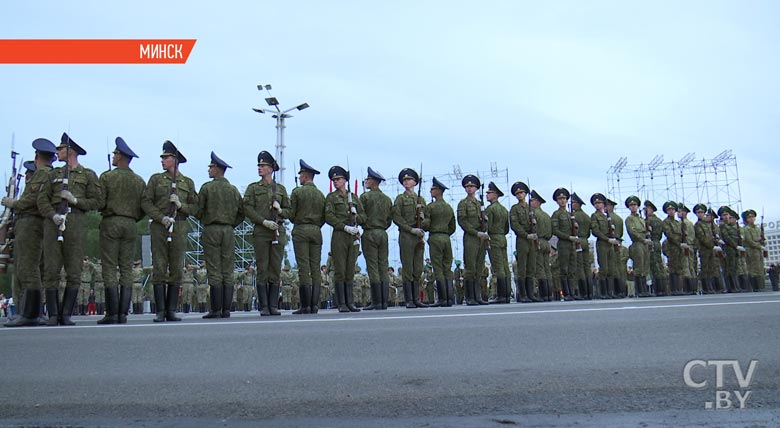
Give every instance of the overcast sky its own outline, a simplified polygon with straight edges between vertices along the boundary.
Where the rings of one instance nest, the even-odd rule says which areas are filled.
[[[194,38],[198,40],[186,65],[1,65],[0,140],[4,157],[14,132],[17,150],[29,159],[31,140],[43,136],[57,143],[64,130],[90,152],[81,162],[99,173],[106,169],[106,141],[121,135],[141,157],[130,165],[145,179],[158,170],[162,141],[170,138],[190,160],[181,170],[199,186],[206,181],[210,150],[235,167],[226,176],[242,188],[256,179],[256,154],[261,150],[275,151],[274,119],[253,112],[250,107],[266,107],[255,85],[269,83],[284,108],[307,102],[312,106],[288,120],[285,183],[290,190],[299,157],[326,173],[330,165],[350,163],[353,172],[371,166],[393,181],[402,167],[423,165],[424,175],[449,173],[458,164],[464,173],[489,170],[492,162],[509,173],[499,183],[527,180],[546,198],[556,187],[573,185],[580,196],[608,190],[607,169],[625,155],[629,164],[648,163],[656,154],[671,162],[693,151],[697,159],[712,158],[728,148],[737,156],[742,208],[766,208],[767,220],[780,219],[780,207],[773,193],[777,179],[780,67],[777,50],[780,3],[772,1],[667,1],[645,2],[606,1],[498,2],[418,1],[372,2],[347,1],[243,2],[4,2],[1,38]],[[327,179],[320,176],[315,182],[327,193]],[[555,210],[550,197],[546,210]]]

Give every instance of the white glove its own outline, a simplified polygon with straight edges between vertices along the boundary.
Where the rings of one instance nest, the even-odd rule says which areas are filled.
[[[577,243],[579,242],[579,238],[576,236],[570,236],[568,237],[569,241],[571,241],[575,243]]]
[[[610,238],[609,240],[608,238],[608,243],[612,245],[619,245],[619,241],[618,240],[614,238]]]
[[[275,222],[271,220],[263,220],[262,225],[263,223],[263,226],[271,230],[276,231],[279,227],[278,223]]]
[[[478,234],[479,239],[484,240],[489,240],[489,234],[486,232],[479,231]]]
[[[274,200],[272,204],[272,209],[276,211],[277,213],[281,213],[282,210],[280,205],[278,201]]]
[[[3,197],[2,200],[1,204],[6,207],[11,209],[14,207],[16,200],[14,198],[6,196],[7,197]]]
[[[424,230],[423,230],[419,228],[413,228],[412,227],[411,232],[419,237],[423,237],[425,233]]]
[[[713,251],[717,252],[721,252],[724,250],[719,246],[714,246],[713,249]]]
[[[351,235],[355,236],[359,236],[360,232],[359,228],[355,226],[344,225],[344,231]]]
[[[530,233],[532,234],[528,234],[527,237],[528,240],[536,240],[538,239],[538,235],[535,233]]]
[[[720,244],[721,246],[726,244],[725,241],[724,242],[721,238],[718,242],[719,246]]]
[[[166,229],[171,228],[169,227],[175,223],[175,218],[167,216],[164,216],[161,221],[161,222]]]
[[[737,246],[737,250],[741,252],[745,252],[746,251],[745,247],[741,246]]]
[[[767,251],[767,247],[766,246],[762,246],[761,249],[762,252],[766,252]]]
[[[650,245],[652,244],[652,240],[650,239],[644,239],[645,244]]]
[[[69,190],[61,190],[58,194],[59,197],[68,201],[68,203],[72,205],[76,205],[78,200],[77,199]]]
[[[170,195],[169,200],[172,203],[176,205],[177,209],[179,209],[183,206],[182,205],[177,194],[176,195],[175,193]]]
[[[681,243],[681,248],[686,250],[690,249],[690,246],[686,243]]]
[[[350,207],[350,213],[354,215],[357,215],[357,211],[356,206],[355,207],[354,205]]]
[[[52,221],[53,221],[55,225],[59,226],[65,223],[66,216],[62,214],[56,214],[52,217]]]

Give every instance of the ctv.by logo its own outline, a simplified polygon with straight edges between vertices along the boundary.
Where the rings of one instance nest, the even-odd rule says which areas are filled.
[[[747,401],[752,392],[749,388],[753,380],[758,362],[757,360],[751,360],[746,371],[742,370],[738,360],[691,360],[684,366],[683,375],[685,384],[691,388],[702,389],[706,388],[708,384],[708,367],[715,367],[715,401],[705,401],[705,409],[731,409],[735,408],[744,409]],[[735,378],[740,389],[731,391],[724,389],[725,372],[724,368],[729,366],[732,368]],[[732,402],[732,392],[737,403]],[[733,406],[738,403],[738,407]]]

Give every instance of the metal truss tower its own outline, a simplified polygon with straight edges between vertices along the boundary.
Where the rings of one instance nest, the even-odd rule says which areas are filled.
[[[629,164],[626,157],[621,158],[607,170],[607,185],[608,197],[619,203],[616,209],[624,218],[628,213],[623,201],[630,195],[637,195],[640,199],[652,201],[660,210],[663,203],[669,200],[685,203],[691,210],[696,203],[703,203],[716,210],[723,205],[730,205],[736,212],[741,212],[741,194],[736,156],[729,150],[725,150],[713,158],[697,160],[694,153],[689,153],[677,161],[664,161],[663,155],[657,155],[649,163]]]

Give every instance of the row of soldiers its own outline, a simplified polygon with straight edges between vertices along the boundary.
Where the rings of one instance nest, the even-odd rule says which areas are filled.
[[[200,219],[211,306],[206,318],[229,318],[234,289],[234,228],[246,218],[252,223],[257,272],[255,284],[261,315],[277,315],[281,267],[286,240],[285,219],[294,224],[291,235],[298,268],[300,307],[294,314],[318,313],[322,282],[320,272],[323,224],[331,225],[332,289],[340,312],[359,312],[354,303],[354,267],[361,249],[367,266],[371,303],[365,309],[387,309],[389,297],[387,230],[393,222],[398,226],[404,300],[407,309],[428,306],[419,299],[426,239],[431,260],[437,299],[433,306],[451,306],[455,301],[451,240],[457,224],[463,230],[464,292],[467,305],[488,304],[477,284],[488,255],[497,290],[494,303],[509,303],[511,285],[506,238],[510,228],[516,236],[517,298],[521,301],[553,299],[549,258],[551,239],[556,236],[562,289],[566,299],[578,296],[625,297],[625,280],[619,272],[617,255],[623,235],[623,221],[614,212],[614,203],[598,192],[590,198],[596,210],[590,217],[582,211],[583,200],[561,187],[552,194],[559,208],[550,216],[540,208],[546,201],[523,182],[515,182],[510,190],[518,201],[509,212],[498,200],[504,193],[492,182],[487,186],[487,207],[476,195],[482,183],[474,174],[463,177],[462,183],[467,195],[457,205],[457,215],[442,197],[448,188],[433,177],[430,204],[420,195],[420,175],[406,167],[397,176],[404,189],[393,201],[379,189],[385,178],[369,167],[364,181],[365,191],[358,198],[349,187],[350,172],[340,166],[331,167],[327,175],[335,189],[326,196],[312,183],[319,171],[300,159],[297,186],[290,194],[274,177],[279,165],[267,150],[257,155],[258,181],[250,184],[243,195],[224,176],[230,166],[212,152],[208,171],[209,179],[197,192],[192,180],[178,169],[188,160],[172,142],[165,140],[160,157],[162,172],[151,175],[147,183],[130,169],[131,160],[138,157],[121,137],[116,137],[111,169],[98,176],[78,162],[87,152],[64,132],[58,146],[43,138],[33,140],[35,171],[20,198],[4,197],[1,204],[15,211],[15,265],[24,295],[22,316],[6,326],[38,325],[43,288],[50,325],[71,325],[83,268],[86,211],[100,211],[100,245],[106,312],[99,324],[126,323],[134,282],[132,270],[137,221],[149,217],[153,265],[150,277],[156,308],[155,322],[180,321],[176,314],[182,283],[188,216]],[[686,206],[669,201],[662,206],[668,217],[662,221],[654,215],[655,205],[645,200],[645,219],[638,215],[639,199],[633,196],[625,202],[632,213],[626,221],[635,273],[640,279],[652,272],[656,293],[667,288],[659,272],[661,251],[670,259],[669,292],[673,294],[692,289],[693,259],[698,252],[708,291],[717,287],[712,268],[716,255],[725,252],[726,289],[733,291],[754,283],[754,247],[755,211],[742,213],[746,224],[741,233],[732,209],[720,207],[721,225],[716,228],[705,206],[694,207],[702,225],[689,230]],[[594,235],[600,273],[596,285],[590,280],[586,241]],[[56,279],[64,267],[67,284],[60,297]],[[54,158],[66,164],[52,169]],[[667,236],[662,247],[661,234]]]

